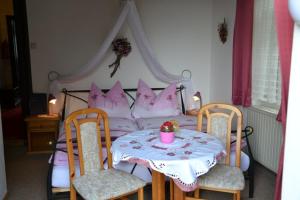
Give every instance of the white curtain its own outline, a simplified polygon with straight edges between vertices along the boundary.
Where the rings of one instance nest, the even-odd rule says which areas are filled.
[[[252,68],[252,101],[253,105],[272,107],[280,106],[281,96],[281,86],[278,49],[276,33],[275,29],[274,6],[273,0],[267,0],[263,1],[259,0],[255,0],[254,9],[254,24],[253,35]]]
[[[77,71],[71,74],[67,75],[61,75],[57,74],[56,78],[51,78],[50,77],[51,81],[49,89],[51,94],[57,94],[61,90],[60,83],[71,83],[82,79],[86,77],[92,73],[97,67],[101,66],[100,64],[103,59],[105,54],[110,47],[112,42],[120,30],[126,19],[131,30],[137,46],[147,66],[155,77],[157,79],[163,82],[168,83],[174,83],[172,82],[180,83],[184,85],[186,89],[185,95],[186,109],[192,109],[194,105],[191,100],[194,92],[192,88],[192,83],[190,79],[188,80],[180,75],[175,75],[170,73],[166,71],[163,67],[158,61],[147,39],[138,14],[135,4],[133,0],[127,0],[124,5],[122,10],[113,28],[107,36],[97,53],[87,64],[83,66]]]

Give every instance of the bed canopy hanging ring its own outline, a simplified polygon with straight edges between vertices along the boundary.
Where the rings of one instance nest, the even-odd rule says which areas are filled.
[[[54,71],[50,71],[48,74],[48,80],[51,82],[58,79],[60,75],[58,72]]]
[[[181,79],[184,80],[191,80],[192,74],[190,70],[186,69],[182,71],[181,75]]]

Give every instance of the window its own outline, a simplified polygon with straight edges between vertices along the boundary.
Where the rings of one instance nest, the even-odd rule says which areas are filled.
[[[279,60],[277,40],[277,36],[275,28],[274,7],[273,0],[255,0],[254,4],[253,35],[252,63],[252,105],[261,109],[276,113],[277,113],[280,106],[281,100],[281,84]]]

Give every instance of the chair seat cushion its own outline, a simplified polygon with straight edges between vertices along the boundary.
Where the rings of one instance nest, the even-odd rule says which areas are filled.
[[[200,188],[203,187],[232,190],[243,190],[244,188],[245,183],[244,176],[240,168],[225,165],[221,164],[218,164],[212,168],[208,173],[204,175],[199,177],[198,182]]]
[[[112,169],[106,169],[108,170],[103,170],[95,172],[92,172],[76,178],[72,182],[77,192],[85,199],[93,200],[108,199],[120,196],[121,195],[132,192],[136,190],[145,186],[146,184],[145,182],[135,176],[118,170]]]

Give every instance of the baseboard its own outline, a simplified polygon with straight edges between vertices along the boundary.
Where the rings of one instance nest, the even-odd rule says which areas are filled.
[[[258,165],[263,168],[267,171],[269,171],[267,172],[275,176],[277,175],[277,173],[270,169],[266,166],[255,160],[254,163],[254,168],[257,164]]]

